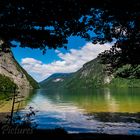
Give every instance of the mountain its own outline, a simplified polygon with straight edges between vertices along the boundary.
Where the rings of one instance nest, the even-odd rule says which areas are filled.
[[[105,65],[101,64],[100,64],[98,59],[95,59],[83,65],[83,67],[79,70],[77,72],[68,74],[58,73],[52,75],[48,78],[40,83],[40,86],[43,88],[57,88],[61,87],[72,88],[81,88],[81,87],[85,88],[94,87],[98,87],[98,86],[110,83],[113,77],[113,75],[112,75],[107,71],[107,67]]]
[[[136,66],[138,67],[133,68],[128,65],[125,65],[121,67],[116,70],[113,69],[110,64],[101,64],[101,62],[99,58],[97,58],[83,65],[83,67],[76,72],[71,74],[67,76],[59,74],[55,77],[55,74],[51,76],[45,80],[47,82],[43,82],[43,86],[41,86],[42,88],[46,87],[47,88],[63,88],[61,87],[72,89],[83,88],[87,88],[106,87],[140,87],[140,78],[133,76],[137,74],[136,73],[140,75],[140,65]],[[119,75],[126,75],[128,72],[129,71],[130,75],[129,77],[125,77]]]
[[[35,88],[39,88],[39,86],[37,82],[20,66],[15,59],[11,51],[10,50],[6,51],[1,51],[0,49],[0,90],[11,90],[15,85],[20,89],[28,88],[31,89]]]
[[[39,83],[41,88],[47,89],[57,87],[61,87],[61,84],[62,86],[65,82],[65,80],[66,80],[74,74],[72,73],[54,73],[56,74],[52,74],[51,76]]]
[[[111,69],[110,69],[109,65],[105,65],[100,63],[100,60],[96,58],[96,59],[93,60],[83,65],[83,67],[73,74],[73,76],[66,81],[68,82],[64,85],[68,88],[81,88],[79,87],[86,88],[98,87],[109,84],[113,78],[114,77],[111,73]]]
[[[83,65],[83,66],[81,69],[74,73],[72,77],[66,80],[65,79],[66,83],[63,85],[67,88],[73,89],[80,88],[88,88],[105,87],[115,87],[119,88],[124,87],[140,87],[140,65],[138,65],[134,67],[129,64],[124,65],[121,67],[116,69],[112,68],[110,64],[101,64],[101,62],[99,58],[97,58],[93,60]]]

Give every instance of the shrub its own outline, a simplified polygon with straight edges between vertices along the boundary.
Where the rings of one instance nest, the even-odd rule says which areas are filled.
[[[13,91],[16,87],[17,89],[17,86],[10,78],[0,74],[0,91]]]

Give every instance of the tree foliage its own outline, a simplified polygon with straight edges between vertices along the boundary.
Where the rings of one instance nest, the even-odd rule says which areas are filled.
[[[15,88],[17,88],[17,85],[9,78],[5,76],[0,74],[0,91],[14,91]]]
[[[119,55],[122,61],[126,63],[139,63],[140,59],[139,55],[140,51],[140,41],[139,43],[140,35],[140,0],[130,0],[126,2],[115,0],[77,0],[32,0],[28,1],[24,0],[1,0],[0,3],[1,6],[0,11],[0,39],[4,41],[3,46],[4,47],[11,45],[12,40],[18,41],[21,43],[21,47],[27,46],[33,48],[39,48],[45,51],[47,47],[49,48],[66,47],[67,42],[69,36],[80,36],[85,39],[94,43],[100,43],[102,44],[109,41],[110,42],[115,38],[116,42],[112,49],[109,53]]]

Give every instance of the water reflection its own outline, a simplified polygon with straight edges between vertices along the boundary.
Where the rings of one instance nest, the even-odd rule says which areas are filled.
[[[5,117],[5,115],[9,114],[11,112],[13,99],[13,93],[3,92],[1,92],[0,95],[0,120]],[[15,103],[14,107],[14,111],[15,111],[19,110],[23,108],[24,110],[24,108],[30,101],[33,97],[35,92],[34,90],[24,89],[23,90],[19,92],[18,96],[21,97],[19,96],[23,97],[22,101],[20,97],[18,100],[18,101],[21,100],[21,102]]]
[[[87,112],[128,112],[132,113],[136,112],[140,112],[140,90],[138,89],[112,89],[106,88],[104,89],[85,89],[73,90],[69,90],[65,89],[57,91],[49,90],[43,90],[41,91],[41,95],[50,100],[56,104],[59,104],[64,102],[73,104],[78,107],[85,110]]]
[[[30,106],[34,107],[37,111],[35,118],[37,125],[38,123],[38,128],[44,129],[61,127],[65,128],[69,132],[96,132],[103,133],[124,134],[128,134],[130,130],[135,129],[140,129],[140,123],[139,119],[140,115],[138,112],[140,112],[140,98],[139,89],[110,89],[106,88],[104,89],[84,89],[75,90],[61,89],[56,91],[56,89],[46,90],[37,90],[34,95],[28,103],[24,110],[19,113],[25,113]]]

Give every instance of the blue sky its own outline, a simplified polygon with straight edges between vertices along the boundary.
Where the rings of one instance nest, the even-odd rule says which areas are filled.
[[[20,48],[18,42],[16,48],[12,48],[12,50],[16,59],[23,68],[35,79],[39,82],[45,79],[51,75],[51,74],[59,72],[60,73],[65,73],[74,72],[81,68],[85,63],[95,58],[101,52],[110,48],[112,44],[113,43],[107,43],[103,45],[99,45],[99,44],[94,45],[90,42],[87,42],[83,39],[79,37],[69,37],[68,40],[68,49],[66,50],[63,48],[61,48],[56,50],[52,49],[50,50],[48,49],[46,53],[46,54],[43,55],[41,50],[37,49],[24,48]]]
[[[35,49],[27,48],[29,47],[23,48],[19,47],[19,43],[16,43],[17,47],[13,48],[12,49],[12,50],[17,61],[21,64],[21,60],[24,58],[29,57],[27,58],[32,58],[42,61],[44,63],[51,63],[53,61],[60,60],[60,59],[56,54],[55,50],[53,49],[48,49],[44,55],[43,55],[41,50],[39,49]],[[65,53],[69,52],[69,50],[73,48],[78,49],[80,49],[80,47],[85,45],[86,43],[85,39],[83,39],[79,37],[69,37],[68,42],[68,48],[67,50],[63,48],[61,48],[57,49],[61,51],[61,52]]]

